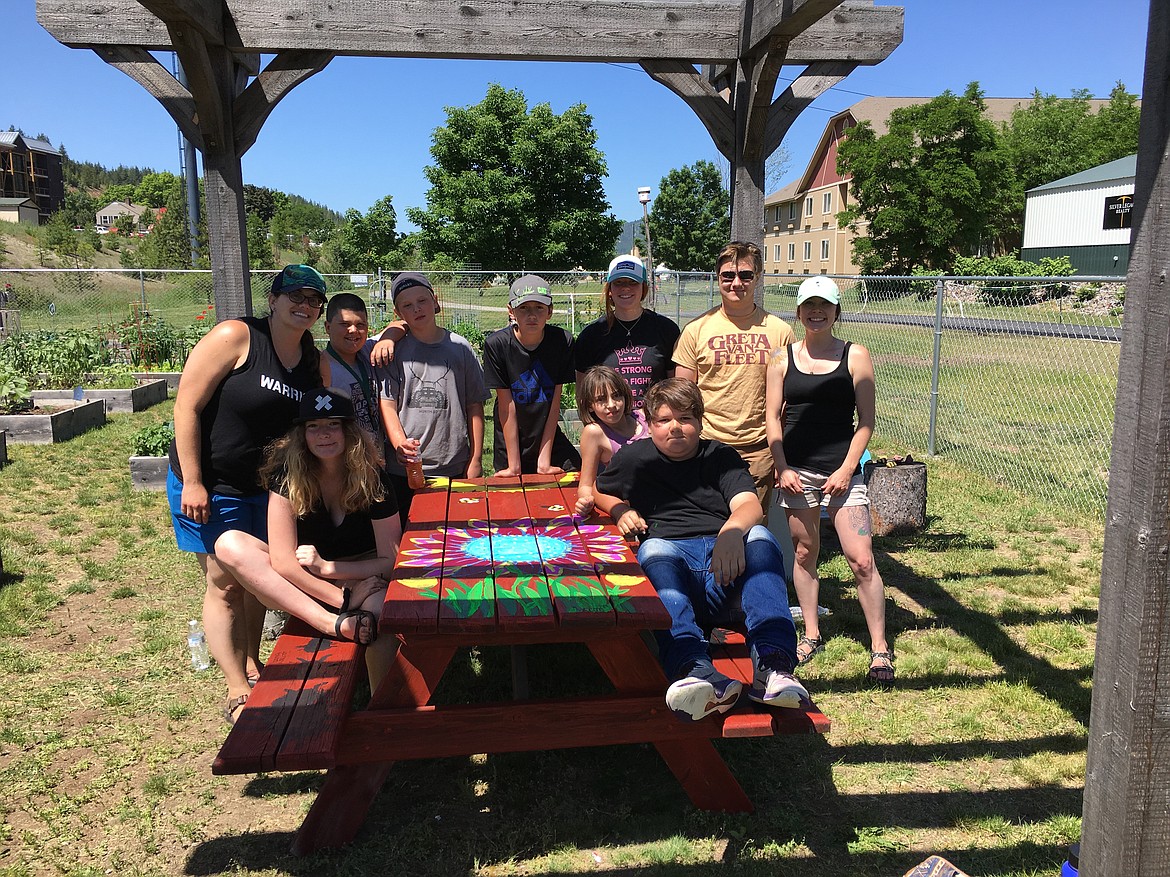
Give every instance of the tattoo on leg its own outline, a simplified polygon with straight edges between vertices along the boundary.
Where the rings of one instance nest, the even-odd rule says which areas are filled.
[[[847,508],[848,519],[851,529],[854,529],[859,536],[866,536],[871,535],[869,509],[865,506],[851,506]]]

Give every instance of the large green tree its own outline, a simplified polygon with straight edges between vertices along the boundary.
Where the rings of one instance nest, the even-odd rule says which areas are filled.
[[[181,178],[172,173],[166,171],[147,173],[136,187],[134,197],[134,202],[148,206],[155,209],[166,206],[171,195],[176,189],[181,191],[183,184]]]
[[[153,229],[143,242],[138,253],[138,263],[145,268],[188,268],[191,263],[191,252],[184,193],[181,186],[172,188],[164,209],[156,219]]]
[[[335,233],[326,248],[325,259],[336,271],[344,273],[363,273],[377,268],[392,269],[401,267],[398,249],[401,239],[396,227],[396,215],[391,196],[385,196],[374,203],[364,215],[353,208],[346,213],[344,223]]]
[[[878,138],[867,122],[854,127],[841,145],[838,157],[839,172],[852,176],[850,206],[838,216],[842,224],[866,224],[854,241],[855,259],[865,272],[889,271],[906,274],[916,267],[945,271],[956,256],[1001,247],[1010,212],[1011,169],[998,143],[996,127],[983,116],[985,106],[979,84],[972,82],[961,96],[948,91],[926,103],[894,110],[889,117],[887,133]]]
[[[672,170],[662,179],[650,213],[651,243],[655,260],[677,270],[687,271],[706,270],[721,247],[728,241],[730,232],[730,196],[724,186],[719,168],[711,161],[699,160],[692,165]]]
[[[419,228],[418,243],[427,259],[444,256],[459,262],[501,268],[568,269],[578,265],[600,265],[610,260],[622,223],[610,214],[601,185],[607,170],[603,155],[597,148],[592,118],[579,103],[556,115],[547,103],[529,107],[522,92],[491,84],[482,102],[465,108],[447,107],[447,124],[434,130],[431,154],[435,163],[424,170],[431,186],[427,194],[427,208],[408,208],[407,215]]]

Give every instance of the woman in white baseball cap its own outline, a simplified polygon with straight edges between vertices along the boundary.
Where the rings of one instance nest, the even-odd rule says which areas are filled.
[[[875,382],[872,358],[864,346],[842,340],[833,333],[841,313],[839,288],[832,279],[820,275],[806,279],[798,289],[796,315],[804,331],[804,338],[774,353],[768,366],[766,392],[767,435],[775,464],[780,503],[786,512],[795,549],[793,581],[806,626],[797,648],[799,664],[807,663],[824,648],[818,617],[819,578],[817,574],[822,506],[828,510],[846,559],[854,573],[860,602],[871,639],[871,656],[867,679],[882,686],[894,683],[894,653],[886,638],[884,584],[873,558],[868,496],[859,465],[873,432],[875,420]]]

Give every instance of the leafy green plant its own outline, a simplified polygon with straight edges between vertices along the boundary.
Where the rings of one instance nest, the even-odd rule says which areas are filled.
[[[174,426],[172,421],[150,425],[139,430],[131,435],[131,445],[135,456],[166,456],[169,451],[170,445],[174,437]]]
[[[76,386],[84,382],[86,376],[113,364],[111,352],[102,335],[91,331],[69,331],[65,332],[39,331],[21,333],[7,337],[0,344],[0,361],[11,370],[26,377],[34,388],[66,388]]]
[[[486,336],[484,332],[476,322],[465,316],[449,327],[450,331],[463,337],[472,345],[478,355],[482,357],[483,345]]]
[[[32,407],[32,401],[29,392],[29,384],[22,376],[7,368],[4,363],[0,361],[0,413],[17,413]]]

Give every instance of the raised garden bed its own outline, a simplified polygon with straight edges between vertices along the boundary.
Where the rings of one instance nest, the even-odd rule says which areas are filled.
[[[165,490],[169,461],[169,457],[143,456],[130,456],[129,461],[130,474],[133,490]]]
[[[165,372],[157,371],[155,372],[137,372],[133,373],[135,378],[144,382],[161,379],[166,381],[167,385],[168,391],[173,392],[177,390],[182,372]]]
[[[168,389],[166,378],[155,378],[143,382],[135,387],[127,389],[92,388],[82,388],[82,401],[99,400],[103,402],[107,413],[128,413],[140,411],[166,400]],[[33,390],[31,394],[34,404],[39,405],[52,404],[75,400],[73,389],[66,390]]]
[[[0,415],[0,429],[7,432],[7,440],[16,443],[47,444],[66,441],[92,428],[106,424],[105,403],[99,399],[77,403],[71,400],[41,411],[26,413]]]

